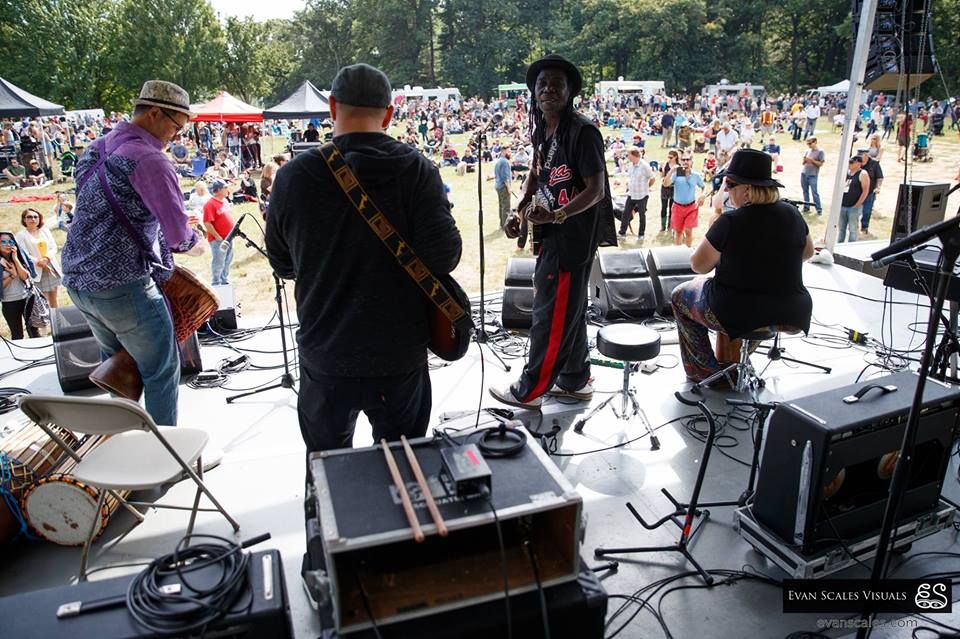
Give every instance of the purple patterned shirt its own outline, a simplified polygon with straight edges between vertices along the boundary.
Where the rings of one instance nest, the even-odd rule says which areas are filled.
[[[107,181],[122,210],[147,246],[153,247],[154,257],[146,261],[139,246],[116,218],[94,172],[83,182],[100,157],[93,143],[77,162],[75,173],[77,184],[84,184],[78,191],[74,219],[61,254],[63,283],[68,288],[87,291],[104,290],[130,283],[150,275],[161,280],[168,278],[173,265],[171,252],[187,252],[200,238],[188,224],[178,179],[172,163],[162,152],[162,142],[134,123],[121,123],[104,138],[109,156],[105,163]],[[158,261],[168,270],[153,269],[149,263]]]

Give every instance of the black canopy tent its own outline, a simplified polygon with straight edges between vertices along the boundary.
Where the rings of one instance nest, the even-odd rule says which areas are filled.
[[[63,107],[38,97],[20,88],[0,77],[0,117],[32,117],[62,115],[66,114]]]
[[[329,116],[330,112],[328,101],[318,89],[309,81],[305,81],[289,96],[279,104],[263,112],[263,118],[268,119],[303,119],[315,117],[324,117]]]

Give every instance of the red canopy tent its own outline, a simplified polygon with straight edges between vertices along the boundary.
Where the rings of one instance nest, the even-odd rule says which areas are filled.
[[[232,123],[263,122],[262,110],[245,103],[223,90],[213,99],[207,103],[190,106],[196,115],[191,121],[206,122],[225,122]]]

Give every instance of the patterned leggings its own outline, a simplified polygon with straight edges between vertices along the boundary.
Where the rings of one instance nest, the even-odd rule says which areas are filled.
[[[677,324],[682,363],[687,377],[693,381],[700,381],[727,365],[719,361],[713,350],[709,336],[709,330],[715,330],[720,335],[724,335],[722,327],[707,303],[704,287],[709,278],[699,277],[675,287],[672,296],[672,306]],[[739,350],[739,339],[736,344]]]

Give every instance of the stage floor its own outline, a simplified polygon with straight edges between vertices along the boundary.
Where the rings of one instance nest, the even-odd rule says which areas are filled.
[[[674,392],[688,387],[679,363],[677,342],[666,334],[657,372],[632,376],[641,404],[659,436],[661,449],[653,452],[638,423],[625,427],[607,408],[589,422],[583,435],[574,434],[571,424],[590,409],[586,403],[545,402],[542,416],[519,410],[518,416],[534,428],[549,430],[554,418],[563,429],[554,460],[583,497],[587,523],[582,555],[594,566],[593,551],[597,546],[662,545],[676,540],[674,526],[646,532],[623,506],[629,500],[646,518],[659,518],[670,506],[659,490],[666,487],[682,500],[690,495],[703,447],[676,419],[695,412],[675,401]],[[211,445],[224,449],[223,463],[206,476],[211,489],[241,525],[240,540],[268,531],[273,538],[260,546],[278,548],[282,552],[296,637],[319,637],[323,631],[300,586],[299,571],[304,546],[303,501],[304,453],[296,416],[297,398],[291,390],[278,389],[226,404],[227,389],[193,389],[181,385],[181,424],[203,428],[211,435]],[[873,348],[849,345],[843,327],[855,329],[900,350],[919,349],[923,338],[910,328],[927,317],[916,295],[892,292],[896,305],[884,307],[882,281],[844,267],[806,264],[803,275],[814,299],[814,324],[809,337],[785,337],[786,355],[832,367],[830,374],[780,361],[768,367],[762,399],[780,401],[852,383],[867,365],[881,361]],[[786,637],[795,631],[822,632],[831,637],[852,636],[853,630],[824,629],[822,620],[832,615],[782,614],[780,588],[744,580],[731,586],[679,590],[665,596],[659,606],[674,638]],[[487,350],[474,346],[462,361],[432,371],[434,398],[431,426],[439,425],[442,417],[476,411],[478,405],[499,406],[485,391],[491,385],[511,382],[523,365],[521,357],[507,360],[514,370],[506,372]],[[186,528],[187,513],[150,509],[143,524],[131,529],[132,518],[124,512],[115,516],[90,557],[93,566],[148,560],[171,550]],[[77,573],[80,549],[22,540],[1,549],[0,596],[70,583]],[[707,569],[750,570],[783,579],[784,573],[768,562],[734,532],[731,508],[715,508],[693,546],[694,554]],[[711,456],[702,497],[703,501],[737,498],[747,483],[751,435],[732,422],[725,430],[724,448]],[[603,580],[608,593],[626,595],[689,568],[677,554],[659,554],[623,558],[618,571]],[[6,376],[2,385],[28,388],[35,393],[60,394],[55,368],[51,364]],[[280,331],[270,329],[234,346],[249,350],[254,365],[273,366],[280,363]],[[899,578],[960,568],[958,560],[927,556],[911,561],[896,573]],[[649,611],[640,610],[617,637],[663,637],[663,631]],[[595,365],[595,405],[620,387],[622,371]],[[278,370],[245,371],[232,377],[228,386],[238,390],[277,380]],[[956,533],[949,529],[915,544],[912,552],[956,550]],[[230,528],[217,513],[200,513],[197,532],[229,536]],[[156,498],[163,503],[191,503],[193,488],[183,481]],[[32,359],[51,354],[48,338],[20,343],[38,350],[13,349],[18,358]],[[912,620],[875,629],[874,637],[910,637]],[[207,369],[236,354],[223,346],[202,348]],[[954,458],[944,485],[944,496],[960,499]],[[719,413],[729,412],[723,400],[733,394],[708,392],[709,405]],[[355,446],[371,445],[370,429],[361,416]],[[608,636],[639,608],[632,603],[608,628]],[[0,372],[21,366],[9,355],[0,360]],[[869,576],[866,569],[854,567],[839,576],[857,578]],[[934,617],[953,626],[960,625],[960,613]],[[609,611],[614,612],[625,600],[611,597]],[[120,575],[119,570],[98,572],[93,578]],[[24,419],[19,413],[9,413],[0,420]],[[763,367],[764,356],[756,354],[753,361]],[[881,374],[874,366],[863,375]],[[694,578],[678,583],[696,585]]]

